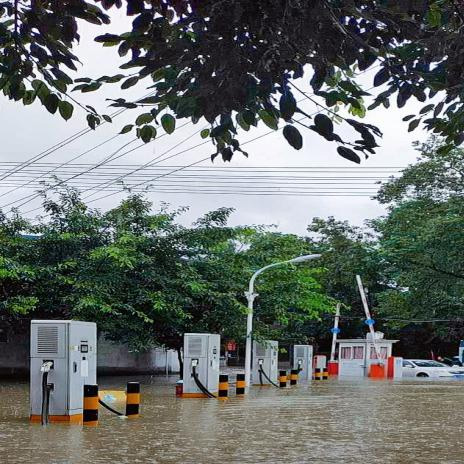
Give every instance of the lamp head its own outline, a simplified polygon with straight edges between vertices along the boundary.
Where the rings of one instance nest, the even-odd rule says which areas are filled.
[[[313,254],[309,255],[303,255],[290,260],[289,262],[292,263],[299,263],[308,261],[320,258],[323,255],[319,254]]]

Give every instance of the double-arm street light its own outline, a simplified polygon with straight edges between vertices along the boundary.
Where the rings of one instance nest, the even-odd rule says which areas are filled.
[[[256,279],[260,274],[269,269],[275,267],[288,264],[296,264],[316,259],[322,256],[319,254],[313,254],[309,255],[304,255],[288,260],[271,264],[268,265],[256,271],[251,278],[249,282],[249,288],[245,295],[248,301],[247,329],[245,359],[245,382],[247,387],[250,387],[251,367],[251,347],[252,339],[253,317],[253,307],[254,301],[258,294],[254,292],[254,286]]]

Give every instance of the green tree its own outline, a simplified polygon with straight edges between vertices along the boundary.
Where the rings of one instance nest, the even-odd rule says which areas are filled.
[[[288,259],[308,251],[306,240],[295,236],[273,233],[259,227],[230,227],[227,223],[232,210],[225,208],[208,213],[189,227],[177,225],[176,218],[183,211],[170,211],[165,206],[153,212],[151,203],[138,195],[132,195],[117,207],[103,214],[85,207],[76,191],[64,189],[57,201],[45,200],[45,208],[51,220],[33,225],[17,217],[0,222],[0,245],[3,257],[0,263],[0,280],[2,313],[14,322],[19,315],[27,320],[32,317],[54,318],[63,317],[96,321],[100,329],[111,339],[129,343],[134,349],[143,350],[158,344],[179,350],[184,332],[215,332],[227,338],[244,340],[246,312],[244,291],[251,275],[258,267],[278,259]],[[305,335],[300,329],[303,323],[333,309],[333,301],[326,297],[317,281],[318,271],[301,266],[269,272],[259,283],[260,296],[257,302],[256,337],[278,336],[282,339],[304,339]]]
[[[464,153],[462,149],[456,148],[445,154],[440,151],[444,142],[438,138],[434,137],[422,144],[415,144],[420,154],[416,162],[402,171],[400,177],[392,178],[379,189],[377,200],[383,204],[398,204],[405,200],[420,199],[437,201],[446,200],[451,197],[462,196],[464,192]]]
[[[411,339],[421,338],[421,342],[435,343],[447,341],[456,341],[464,336],[462,312],[463,308],[464,270],[461,257],[464,240],[462,232],[464,224],[464,203],[462,195],[464,185],[462,174],[464,154],[462,150],[455,149],[444,155],[440,155],[440,141],[433,140],[421,146],[421,156],[418,163],[408,167],[399,179],[393,179],[380,189],[379,200],[390,205],[388,215],[372,223],[380,235],[379,244],[391,284],[391,288],[379,297],[379,311],[383,316],[398,320],[389,323],[390,327],[403,331],[407,330],[412,334]],[[407,322],[412,319],[421,320],[438,320],[438,322],[419,326]]]
[[[324,254],[320,264],[325,268],[319,279],[323,289],[329,295],[342,303],[340,329],[343,337],[357,337],[365,333],[366,329],[364,311],[356,281],[356,275],[359,274],[362,278],[364,286],[368,289],[368,297],[369,303],[375,318],[375,310],[378,295],[386,289],[387,285],[382,272],[383,268],[375,236],[370,232],[351,225],[346,221],[338,221],[332,217],[326,219],[314,218],[308,229],[313,250]],[[312,329],[318,337],[328,343],[331,338],[330,328],[333,323],[332,318],[325,320],[323,325],[315,325],[310,323]]]
[[[204,118],[212,125],[203,135],[212,138],[217,147],[213,156],[220,154],[227,162],[240,148],[236,135],[238,126],[247,131],[260,120],[276,131],[280,121],[285,125],[282,133],[295,149],[302,148],[302,138],[296,125],[308,127],[328,140],[339,144],[338,153],[351,161],[360,162],[360,154],[374,153],[380,130],[359,120],[339,116],[338,106],[343,105],[354,117],[361,117],[367,112],[362,98],[370,94],[362,89],[357,73],[379,66],[373,81],[374,87],[385,87],[373,93],[373,107],[381,104],[388,107],[393,97],[401,108],[412,97],[424,103],[440,92],[440,102],[426,104],[418,114],[406,117],[411,131],[422,122],[425,128],[446,137],[445,152],[463,141],[462,102],[462,30],[464,15],[460,2],[439,0],[398,2],[321,0],[310,2],[299,0],[284,1],[214,0],[164,0],[26,1],[13,0],[0,3],[0,74],[0,87],[9,99],[31,104],[37,97],[50,113],[59,112],[64,119],[70,118],[77,100],[70,95],[70,89],[85,92],[96,91],[105,84],[120,83],[122,91],[140,83],[150,88],[152,94],[138,101],[129,101],[118,95],[113,106],[144,109],[133,125],[127,126],[122,131],[134,130],[146,142],[153,140],[160,125],[168,133],[174,132],[176,120],[188,118],[194,121]],[[80,59],[72,52],[79,39],[79,23],[86,22],[103,27],[109,24],[115,8],[122,8],[133,21],[130,30],[120,34],[107,28],[95,40],[106,47],[117,46],[119,55],[125,60],[117,74],[92,78],[70,76]],[[296,102],[300,93],[318,103],[323,113],[311,119]],[[347,140],[335,133],[332,119],[338,119],[359,135],[357,139]],[[86,106],[88,124],[93,128],[110,117],[100,115],[94,107]],[[308,79],[317,99],[304,93],[294,82],[303,76]]]

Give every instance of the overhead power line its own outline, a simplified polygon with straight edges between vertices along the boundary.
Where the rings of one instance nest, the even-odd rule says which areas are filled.
[[[26,196],[0,206],[0,209],[19,203],[21,203],[16,207],[19,208],[39,197],[44,193],[62,185],[74,179],[101,167],[107,163],[118,159],[141,148],[147,144],[142,143],[133,148],[122,153],[116,156],[116,154],[124,148],[139,139],[135,138],[120,147],[114,152],[96,164],[90,165],[90,167],[67,178],[59,181],[53,185],[48,186],[39,193]],[[179,127],[181,128],[191,123],[187,122]],[[158,139],[162,138],[167,133],[163,133]]]
[[[13,174],[29,166],[46,157],[83,136],[93,131],[90,127],[87,127],[60,142],[32,157],[22,162],[15,168],[4,174],[0,179],[1,181],[9,177]],[[122,134],[118,134],[92,148],[72,159],[71,161],[79,158],[108,142]],[[109,115],[112,119],[127,111],[127,107],[116,111]],[[152,91],[140,98],[139,100],[153,95],[156,91]],[[97,128],[107,123],[106,121],[103,121]],[[4,192],[0,197],[1,197],[11,192]]]
[[[210,159],[212,157],[208,156],[199,160],[178,168],[173,169],[166,173],[161,174],[149,180],[144,181],[137,184],[133,187],[137,188],[150,183],[158,180],[180,171],[190,168]],[[242,147],[246,145],[261,139],[271,134],[273,134],[277,131],[272,130],[267,132],[242,143],[241,144]],[[94,202],[100,200],[105,199],[112,195],[111,193],[99,197],[89,201]],[[203,145],[209,141],[205,141],[196,145],[189,149],[193,149]],[[308,115],[313,116],[323,111],[324,110],[318,110]],[[298,122],[304,120],[306,116],[295,121]],[[282,130],[282,127],[279,127],[278,130]]]
[[[167,172],[158,175],[150,179],[138,183],[130,187],[134,191],[141,188],[142,186],[158,180],[158,179],[166,177],[197,165],[211,158],[208,156],[199,160],[183,166],[175,168]],[[124,179],[134,172],[134,171],[126,173],[113,180],[102,183],[99,190],[98,190],[84,198],[85,199],[92,196],[96,193],[105,189],[106,187]],[[169,156],[158,162],[164,161],[190,150],[209,143],[209,141],[205,141],[187,149]],[[247,141],[241,144],[243,146],[276,132],[272,130]],[[101,200],[115,194],[112,192],[88,201],[90,203]],[[135,171],[141,170],[150,165],[157,164],[153,161],[135,169]],[[31,202],[28,198],[25,202],[20,204],[19,208],[25,204]],[[311,116],[319,113],[324,110],[318,110],[311,114]],[[26,212],[31,212],[41,208],[39,207]],[[295,122],[297,122],[306,118],[304,117]],[[88,191],[95,189],[88,188]]]
[[[8,173],[4,176],[8,176],[15,172],[16,172],[39,160],[45,156],[48,156],[49,153],[44,152],[43,156],[40,154],[23,163],[19,166]],[[298,89],[304,96],[305,97],[298,101],[299,102],[307,99],[311,100],[311,96],[315,95],[313,94],[307,94]],[[73,159],[61,164],[60,167],[67,164],[83,155],[83,154],[81,154],[74,158]],[[1,196],[5,195],[20,188],[20,186],[16,186],[14,189],[4,193],[3,195],[0,195]],[[122,112],[126,111],[126,107],[124,109],[116,111],[113,117],[117,114],[121,114]],[[155,92],[154,91],[140,98],[144,98],[147,96],[154,94]],[[369,70],[365,70],[357,74],[360,75],[365,73]],[[89,129],[85,129],[85,130],[80,132],[87,133],[91,130]],[[9,203],[12,204],[17,203],[18,201],[18,200],[13,203]],[[44,175],[40,177],[46,177],[46,174],[44,174]],[[88,150],[90,151],[95,148],[95,147]],[[99,146],[103,145],[103,143],[98,145]],[[19,202],[22,200],[24,199],[19,199]],[[89,152],[88,151],[84,153],[85,154]],[[50,151],[50,153],[52,152],[54,151]],[[119,180],[118,178],[116,182]],[[317,102],[314,103],[318,104]],[[298,121],[295,122],[299,122],[299,119]]]

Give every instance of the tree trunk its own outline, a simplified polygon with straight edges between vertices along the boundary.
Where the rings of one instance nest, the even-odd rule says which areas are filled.
[[[181,350],[182,349],[178,348],[176,349],[179,363],[180,370],[179,375],[179,377],[182,381],[183,377],[183,359],[182,355]]]

